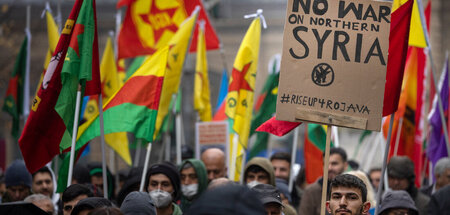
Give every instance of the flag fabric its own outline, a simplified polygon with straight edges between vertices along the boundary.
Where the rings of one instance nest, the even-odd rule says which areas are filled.
[[[195,11],[196,6],[200,6],[199,19],[205,20],[206,46],[207,50],[219,49],[219,40],[203,8],[203,6],[199,0],[122,0],[118,2],[117,7],[128,6],[124,22],[120,31],[118,42],[119,58],[126,58],[143,55],[152,55],[158,48],[165,47],[175,34],[183,21],[191,14]],[[197,42],[197,33],[193,37],[193,51],[195,51]]]
[[[56,193],[60,193],[64,192],[67,187],[68,174],[69,170],[70,160],[70,152],[66,152],[68,153],[64,153],[62,159],[62,163],[59,168],[57,182],[57,188]],[[75,154],[74,163],[76,163],[80,157],[84,154],[84,152],[88,150],[88,144],[86,144],[86,145],[75,151]]]
[[[411,15],[413,3],[413,0],[409,0],[400,6],[394,11],[391,14],[391,20],[389,40],[389,52],[387,68],[384,98],[383,105],[383,112],[382,116],[387,116],[395,112],[397,109],[399,101],[404,70],[408,45],[408,40],[409,36]]]
[[[55,22],[53,17],[50,12],[46,11],[45,14],[46,14],[47,30],[48,42],[49,46],[46,54],[46,58],[45,58],[43,71],[40,77],[40,79],[35,92],[36,96],[39,90],[39,89],[42,84],[43,78],[51,59],[53,55],[59,39],[58,27]]]
[[[422,146],[423,142],[422,127],[422,115],[423,101],[422,101],[424,90],[423,90],[426,57],[424,49],[415,47],[410,47],[408,53],[408,57],[405,68],[405,74],[402,92],[400,98],[398,110],[396,111],[394,123],[393,123],[389,157],[394,156],[397,139],[398,137],[397,156],[406,155],[415,163],[415,172],[416,176],[420,176],[422,167]],[[385,120],[383,127],[384,134],[387,134],[389,127],[390,118]],[[416,177],[416,185],[420,188],[420,177]]]
[[[98,48],[96,22],[95,0],[77,0],[75,3],[63,30],[54,54],[49,64],[39,91],[33,101],[31,111],[19,142],[20,147],[28,170],[33,173],[51,160],[56,155],[60,153],[60,146],[70,145],[72,132],[76,93],[79,84],[85,88],[85,95],[92,95],[100,93],[100,79],[98,59]]]
[[[306,176],[306,180],[308,184],[314,183],[317,179],[323,175],[323,154],[325,150],[326,144],[326,129],[322,125],[307,123],[305,126],[305,133],[304,152]]]
[[[254,144],[249,153],[249,159],[255,156],[267,148],[268,138],[269,140],[269,134],[264,132],[256,132],[256,128],[272,117],[276,110],[276,102],[278,90],[279,72],[273,72],[275,73],[270,73],[263,88],[261,93],[256,102],[254,110],[255,112],[251,121],[250,136],[256,133],[256,140]]]
[[[257,128],[256,131],[263,132],[267,132],[277,136],[283,136],[291,131],[297,127],[301,124],[303,123],[299,122],[292,122],[286,121],[278,120],[277,121],[275,116],[273,116],[273,117],[266,121]]]
[[[101,77],[102,93],[103,101],[108,101],[121,86],[121,81],[116,67],[116,63],[113,49],[112,45],[111,38],[108,38],[101,62],[100,67]],[[127,132],[119,132],[116,133],[105,135],[105,141],[110,147],[116,151],[123,160],[129,165],[131,165],[131,157],[129,152],[128,143]],[[89,100],[86,105],[85,120],[87,121],[94,117],[98,114],[98,96],[92,96]]]
[[[212,111],[210,99],[210,91],[208,73],[208,69],[206,51],[206,45],[205,40],[204,29],[200,29],[198,33],[197,53],[196,64],[196,71],[194,83],[194,108],[198,113],[200,120],[205,122],[207,121],[211,121],[212,117]]]
[[[11,133],[13,137],[17,140],[19,136],[20,124],[20,117],[24,112],[24,79],[26,74],[27,52],[28,43],[29,39],[27,34],[23,41],[15,62],[13,71],[11,77],[9,81],[4,103],[2,110],[8,113],[12,116],[12,129]]]
[[[155,123],[158,110],[160,107],[161,90],[162,90],[166,72],[166,65],[168,58],[168,48],[166,47],[155,53],[151,58],[147,59],[144,63],[116,93],[111,98],[103,107],[104,111],[104,133],[109,134],[119,132],[130,132],[134,134],[136,138],[142,138],[149,142],[153,142],[153,136],[155,129]],[[90,140],[100,135],[99,120],[98,115],[79,127],[79,133],[76,146],[77,151],[86,144]]]
[[[431,111],[429,115],[429,120],[431,128],[430,138],[428,144],[426,151],[428,159],[435,165],[439,159],[444,157],[448,157],[446,143],[443,131],[443,127],[438,107],[437,95],[435,95],[433,102],[433,106]],[[439,85],[439,95],[441,99],[443,106],[444,113],[447,125],[448,125],[449,103],[449,67],[448,59],[447,57],[446,62],[444,69],[441,74],[441,77]]]
[[[185,21],[180,27],[169,43],[169,56],[167,62],[167,69],[163,87],[161,94],[160,106],[158,111],[158,115],[156,120],[155,139],[158,135],[164,120],[169,112],[170,103],[174,94],[177,94],[181,80],[183,64],[188,50],[189,42],[199,13],[193,13],[190,18]]]
[[[236,152],[236,159],[235,178],[230,179],[236,181],[240,180],[240,176],[243,162],[244,154],[243,154],[247,147],[250,130],[250,124],[253,108],[253,100],[259,51],[261,31],[261,21],[259,17],[256,17],[252,22],[241,44],[234,62],[232,73],[228,87],[228,92],[226,100],[225,113],[228,118],[230,129],[230,143],[229,150],[231,154],[233,151],[233,142],[234,136],[238,135],[238,142]]]
[[[218,96],[216,108],[215,108],[217,113],[222,104],[226,97],[228,90],[228,74],[226,69],[223,69],[221,80],[221,82]]]

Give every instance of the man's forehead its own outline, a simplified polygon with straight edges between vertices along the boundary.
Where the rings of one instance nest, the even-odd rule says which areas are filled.
[[[361,196],[361,190],[355,187],[345,187],[339,186],[341,187],[332,187],[331,190],[331,194],[340,194],[344,195],[349,194],[357,194],[355,195]]]
[[[164,182],[166,181],[170,182],[170,179],[165,175],[161,173],[156,174],[150,176],[150,181]]]
[[[48,172],[37,172],[37,173],[33,175],[33,179],[38,178],[42,178],[47,177],[52,178],[51,174]]]
[[[183,169],[181,170],[181,174],[186,174],[195,173],[195,169],[192,167],[188,167],[190,168]]]

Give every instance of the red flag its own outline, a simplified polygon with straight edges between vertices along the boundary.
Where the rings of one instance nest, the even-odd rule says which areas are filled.
[[[256,131],[265,132],[271,133],[271,134],[279,136],[283,136],[291,131],[301,124],[301,122],[292,122],[286,121],[276,120],[275,116],[265,122],[260,126],[256,129]]]
[[[93,7],[94,20],[96,24],[95,0],[91,2],[81,0],[77,0],[74,5],[63,30],[57,46],[46,71],[44,79],[34,100],[33,99],[32,107],[21,137],[19,143],[27,168],[32,173],[45,165],[56,155],[60,153],[60,143],[64,141],[72,141],[67,138],[67,133],[73,132],[67,130],[63,120],[55,109],[62,87],[61,77],[61,73],[68,49],[71,44],[74,48],[78,39],[72,39],[72,35],[76,36],[74,32],[81,32],[76,30],[76,22],[80,12],[80,7]],[[86,82],[86,87],[85,89],[86,95],[100,94],[100,81],[98,57],[98,52],[97,31],[95,25],[95,31],[94,40],[92,46],[92,71],[91,80]],[[92,5],[85,5],[90,3]]]
[[[407,53],[410,27],[411,14],[412,12],[413,0],[409,0],[392,13],[389,40],[389,52],[387,68],[385,90],[383,106],[383,117],[394,113],[397,109],[400,96],[401,88]]]
[[[200,8],[198,20],[205,20],[205,32],[206,46],[207,50],[219,49],[219,40],[210,22],[201,2],[198,0],[143,0],[122,0],[117,3],[117,8],[127,5],[127,12],[120,32],[118,41],[119,59],[152,54],[159,48],[167,44],[171,38],[175,33],[182,22],[195,10],[196,6],[200,6]],[[194,34],[192,37],[191,47],[190,51],[196,51],[198,27],[196,25]]]

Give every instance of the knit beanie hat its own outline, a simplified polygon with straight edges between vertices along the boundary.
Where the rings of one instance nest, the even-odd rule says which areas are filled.
[[[141,192],[135,191],[128,194],[122,204],[120,208],[121,212],[125,215],[156,215],[156,209],[154,204],[149,194],[144,192]]]
[[[180,176],[175,166],[172,164],[168,162],[164,162],[164,163],[155,164],[149,168],[148,172],[146,176],[145,190],[148,191],[147,189],[149,184],[149,179],[151,175],[158,174],[163,174],[169,178],[174,188],[174,197],[173,201],[177,201],[180,195],[180,189],[181,183]]]
[[[7,169],[5,173],[5,183],[6,187],[21,185],[24,185],[30,188],[31,188],[32,184],[32,177],[30,173],[28,171],[23,160],[15,160]]]

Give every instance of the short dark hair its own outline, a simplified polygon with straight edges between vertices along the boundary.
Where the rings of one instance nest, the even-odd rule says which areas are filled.
[[[336,149],[336,147],[332,147],[330,150],[330,156],[334,154],[339,154],[341,157],[343,161],[343,162],[347,162],[347,155],[345,150],[341,148],[337,147]],[[325,151],[323,154],[323,158],[325,155]]]
[[[48,173],[50,175],[51,179],[53,179],[53,175],[49,168],[46,166],[45,166],[41,168],[32,174],[32,178],[34,178],[34,176],[38,173]]]
[[[291,164],[291,154],[290,154],[286,152],[278,152],[274,153],[270,158],[270,161],[277,160],[284,160],[288,162],[290,166]]]
[[[269,177],[270,177],[270,175],[266,170],[261,167],[257,165],[253,165],[249,166],[245,172],[244,179],[245,180],[247,179],[248,173],[252,172],[253,173],[263,172],[268,175],[266,176]]]
[[[333,188],[341,187],[352,188],[356,188],[360,190],[361,192],[362,197],[362,201],[363,203],[367,201],[367,190],[366,186],[362,180],[356,176],[348,174],[343,174],[336,176],[331,182],[330,186],[330,190],[328,191],[328,195],[327,199],[329,200],[331,196],[331,192]]]
[[[62,195],[62,201],[65,202],[63,203],[68,202],[76,198],[81,195],[87,195],[87,197],[93,197],[93,193],[87,186],[80,184],[73,184],[66,188]]]

